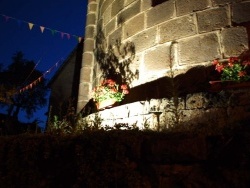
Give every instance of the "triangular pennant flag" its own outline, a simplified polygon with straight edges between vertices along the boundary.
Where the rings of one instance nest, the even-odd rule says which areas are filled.
[[[3,15],[5,19],[6,22],[11,18],[5,15]]]
[[[34,24],[29,22],[28,25],[29,25],[29,29],[32,30],[32,29],[34,25]]]
[[[40,29],[43,34],[45,27],[41,26],[40,25]]]
[[[65,33],[68,39],[70,39],[70,34],[66,33]]]
[[[82,39],[81,37],[78,37],[78,42],[80,43]]]
[[[56,31],[56,30],[49,29],[51,30],[51,34],[54,35]]]
[[[63,32],[59,32],[61,33],[61,37],[63,40],[64,36],[64,33]]]

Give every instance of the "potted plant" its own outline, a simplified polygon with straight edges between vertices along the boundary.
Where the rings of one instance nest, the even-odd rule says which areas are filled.
[[[118,102],[121,102],[124,98],[125,95],[129,93],[127,84],[123,84],[121,85],[117,84],[114,80],[110,79],[109,79],[101,81],[101,84],[94,88],[94,89],[92,92],[93,99],[97,106],[97,109],[101,110],[112,106],[113,105]]]
[[[222,61],[224,60],[219,61],[218,59],[215,60],[211,63],[215,66],[215,70],[219,73],[220,80],[214,80],[209,82],[212,86],[214,88],[218,88],[216,89],[222,88],[222,86],[225,88],[229,88],[240,87],[249,85],[245,83],[250,79],[250,61],[239,59],[241,58],[235,57],[231,57],[227,60]],[[244,84],[239,84],[239,83],[243,83]]]

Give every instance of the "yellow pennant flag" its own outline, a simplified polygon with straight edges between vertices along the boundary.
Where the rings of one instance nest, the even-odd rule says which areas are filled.
[[[82,39],[81,37],[78,37],[78,42],[80,43]]]
[[[45,27],[41,26],[40,25],[40,29],[43,34]]]
[[[32,23],[28,23],[30,31],[33,27],[35,25]]]

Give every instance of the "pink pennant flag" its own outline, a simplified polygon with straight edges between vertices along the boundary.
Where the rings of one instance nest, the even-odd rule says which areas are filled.
[[[45,27],[41,26],[40,25],[40,29],[43,34]]]
[[[32,29],[34,25],[34,24],[29,22],[28,25],[29,25],[29,29],[32,30]]]
[[[70,34],[66,33],[67,38],[70,39]]]
[[[5,15],[3,15],[5,19],[6,22],[11,18]]]
[[[62,40],[64,38],[64,34],[66,33],[61,32],[60,31]]]

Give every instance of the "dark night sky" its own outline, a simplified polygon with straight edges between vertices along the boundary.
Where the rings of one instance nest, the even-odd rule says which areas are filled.
[[[22,51],[24,54],[24,58],[28,60],[32,60],[36,63],[38,63],[37,68],[43,72],[47,71],[49,69],[59,61],[67,58],[67,57],[76,46],[78,42],[77,37],[84,37],[84,32],[87,10],[87,0],[41,0],[0,0],[0,63],[4,65],[4,69],[11,63],[13,55],[18,51]],[[48,107],[47,106],[36,113],[32,119],[26,119],[25,114],[20,114],[19,119],[24,122],[32,122],[33,119],[38,119],[45,122],[47,117],[43,114],[47,111]],[[51,73],[45,75],[48,81],[59,68],[55,68]],[[39,26],[45,27],[44,32],[42,33]],[[30,31],[29,23],[35,24]],[[65,35],[61,36],[62,33],[68,33],[69,35]],[[12,18],[7,19],[3,14]]]

